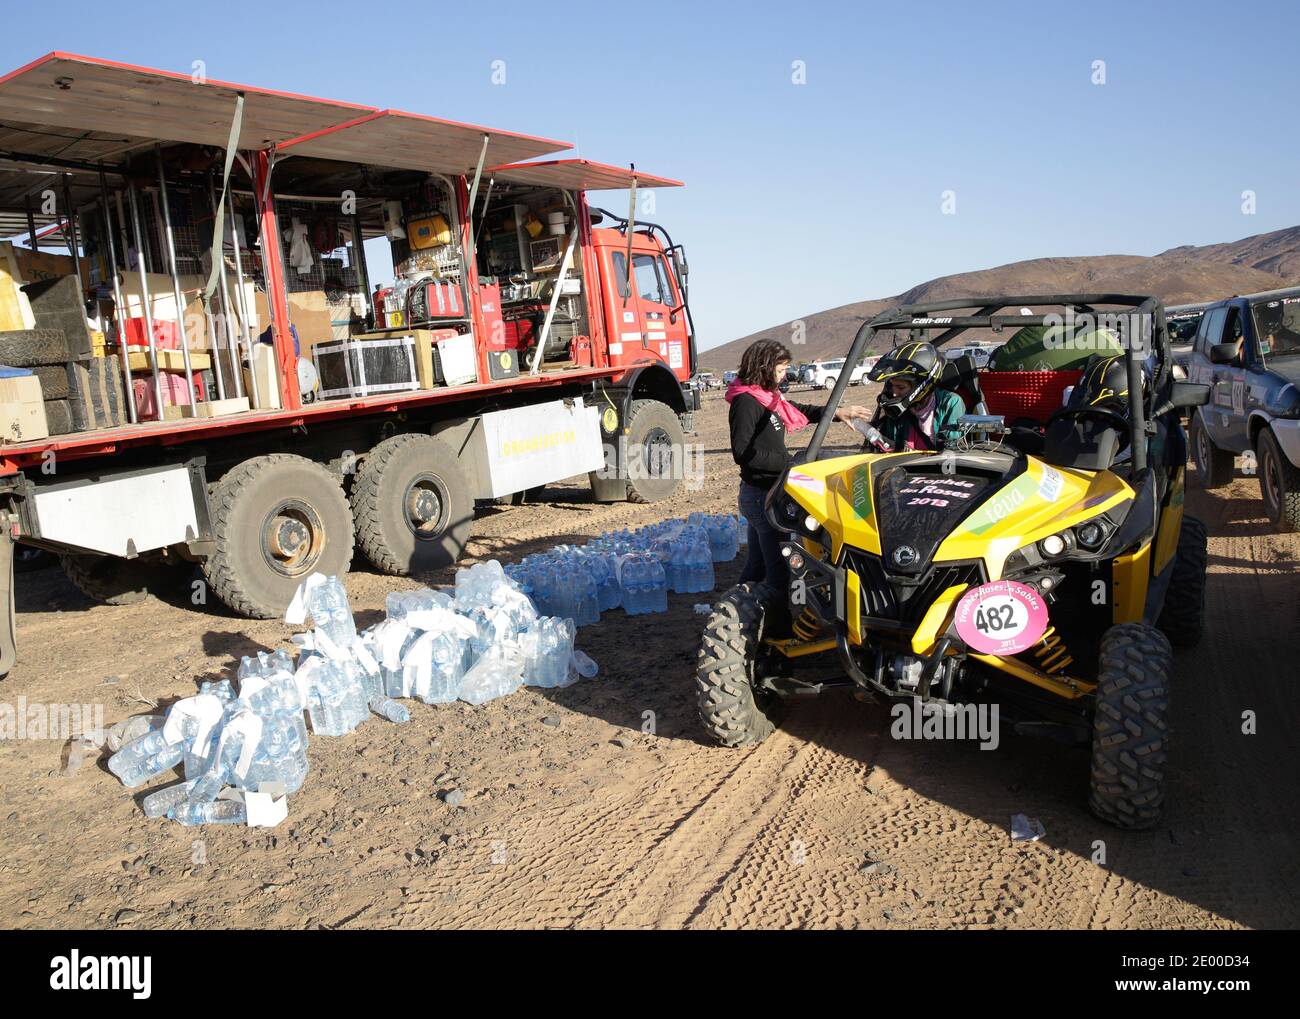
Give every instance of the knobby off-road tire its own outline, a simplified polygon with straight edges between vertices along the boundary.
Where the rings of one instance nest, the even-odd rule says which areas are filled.
[[[778,696],[768,691],[755,689],[752,681],[754,665],[760,651],[764,617],[771,605],[772,594],[760,584],[743,584],[729,590],[715,606],[705,628],[697,658],[696,682],[700,715],[707,733],[722,746],[735,747],[758,743],[770,736],[780,719],[783,705]]]
[[[30,367],[66,364],[70,358],[70,348],[65,333],[60,329],[33,329],[29,330],[7,331],[0,334],[0,363],[16,367]]]
[[[1300,469],[1290,463],[1270,429],[1265,427],[1256,439],[1257,452],[1256,456],[1262,497],[1266,514],[1278,530],[1285,533],[1300,530]]]
[[[1157,626],[1169,639],[1173,646],[1182,648],[1196,646],[1203,634],[1207,560],[1207,532],[1204,523],[1195,517],[1183,515],[1182,523],[1169,586]]]
[[[203,572],[213,593],[233,611],[250,618],[273,618],[282,615],[303,579],[315,572],[341,577],[347,572],[353,553],[353,522],[348,502],[337,479],[326,468],[300,456],[272,453],[249,460],[226,473],[209,492],[215,550],[203,563]]]
[[[627,501],[640,504],[653,503],[670,497],[676,493],[681,483],[685,453],[685,437],[680,420],[671,407],[657,400],[634,400],[631,404],[626,424],[627,478]],[[666,466],[668,476],[661,476]]]
[[[1109,628],[1101,642],[1092,745],[1090,806],[1095,816],[1124,829],[1145,829],[1158,822],[1163,804],[1168,740],[1169,689],[1172,671],[1172,648],[1163,633],[1144,624],[1126,623]]]
[[[1194,413],[1190,429],[1190,441],[1193,457],[1202,485],[1207,489],[1220,489],[1231,483],[1233,479],[1235,458],[1231,452],[1217,448],[1206,429],[1199,413]]]
[[[137,559],[129,560],[116,557],[84,554],[65,554],[60,556],[61,565],[68,580],[85,596],[95,602],[117,606],[136,604],[168,584],[176,584],[179,576],[175,568],[167,564]]]
[[[445,567],[457,561],[470,537],[473,522],[474,502],[465,471],[452,449],[434,436],[404,433],[381,442],[365,457],[353,481],[351,500],[357,542],[365,556],[378,570],[391,575],[406,575]]]

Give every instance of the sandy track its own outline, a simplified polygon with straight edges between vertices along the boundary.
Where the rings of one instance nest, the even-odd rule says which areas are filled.
[[[617,611],[578,638],[603,667],[600,679],[548,695],[529,690],[479,708],[412,706],[413,722],[398,728],[375,719],[347,738],[313,740],[309,782],[290,804],[290,819],[274,831],[188,830],[147,819],[101,764],[62,775],[57,741],[0,742],[0,919],[13,926],[790,927],[1295,927],[1300,920],[1296,762],[1300,538],[1274,534],[1260,515],[1257,481],[1243,478],[1221,493],[1190,492],[1189,507],[1211,526],[1210,632],[1200,649],[1179,655],[1167,820],[1152,833],[1122,834],[1087,814],[1085,752],[1008,734],[993,753],[969,744],[914,744],[890,739],[887,708],[840,693],[792,702],[782,729],[758,748],[730,752],[701,743],[690,676],[700,624],[691,595],[673,596],[667,614],[627,618]],[[168,703],[257,649],[286,646],[288,628],[191,607],[186,594],[125,609],[89,605],[54,571],[19,580],[20,663],[0,691],[5,701],[102,703],[107,723],[144,709],[140,699]],[[704,487],[655,506],[594,505],[580,486],[553,486],[544,505],[482,511],[470,555],[514,557],[543,546],[694,509],[721,511],[734,505],[734,473],[726,447],[725,404],[713,394],[698,422],[709,476]],[[387,591],[412,585],[357,568],[347,583],[361,625],[377,620]],[[1009,843],[1009,815],[1020,810],[1042,819],[1048,837],[1027,847]],[[450,809],[436,795],[455,785],[467,794],[463,806]],[[1242,711],[1255,711],[1259,735],[1242,735]],[[735,562],[719,570],[720,582],[735,579]],[[863,874],[868,859],[886,865]]]

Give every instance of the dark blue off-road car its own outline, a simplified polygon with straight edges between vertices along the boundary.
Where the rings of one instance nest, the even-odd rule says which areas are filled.
[[[1266,514],[1281,531],[1300,531],[1300,287],[1232,298],[1204,306],[1185,367],[1190,381],[1211,385],[1211,402],[1195,410],[1191,430],[1192,455],[1207,488],[1220,488],[1232,480],[1236,455],[1247,455],[1247,470],[1258,473]]]

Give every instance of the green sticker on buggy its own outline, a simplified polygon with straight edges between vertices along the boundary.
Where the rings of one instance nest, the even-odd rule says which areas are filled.
[[[981,535],[994,527],[1021,507],[1030,498],[1038,493],[1041,481],[1025,471],[1015,481],[998,492],[980,507],[963,525],[962,530],[972,535]]]
[[[854,514],[862,520],[869,520],[873,513],[871,493],[870,473],[867,466],[863,465],[856,468],[850,473],[849,482],[850,500]]]

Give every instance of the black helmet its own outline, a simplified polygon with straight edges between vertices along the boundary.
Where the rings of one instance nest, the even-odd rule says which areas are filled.
[[[1095,355],[1089,358],[1083,369],[1083,374],[1071,393],[1068,406],[1072,411],[1105,410],[1127,418],[1129,410],[1129,383],[1126,360],[1123,354]],[[1144,390],[1147,381],[1143,371]]]
[[[941,359],[933,344],[926,342],[911,342],[897,348],[882,356],[868,374],[868,379],[877,382],[887,382],[900,377],[913,383],[912,389],[902,397],[891,398],[883,391],[877,400],[887,414],[898,416],[915,404],[924,400],[934,389],[941,376],[943,367]]]

